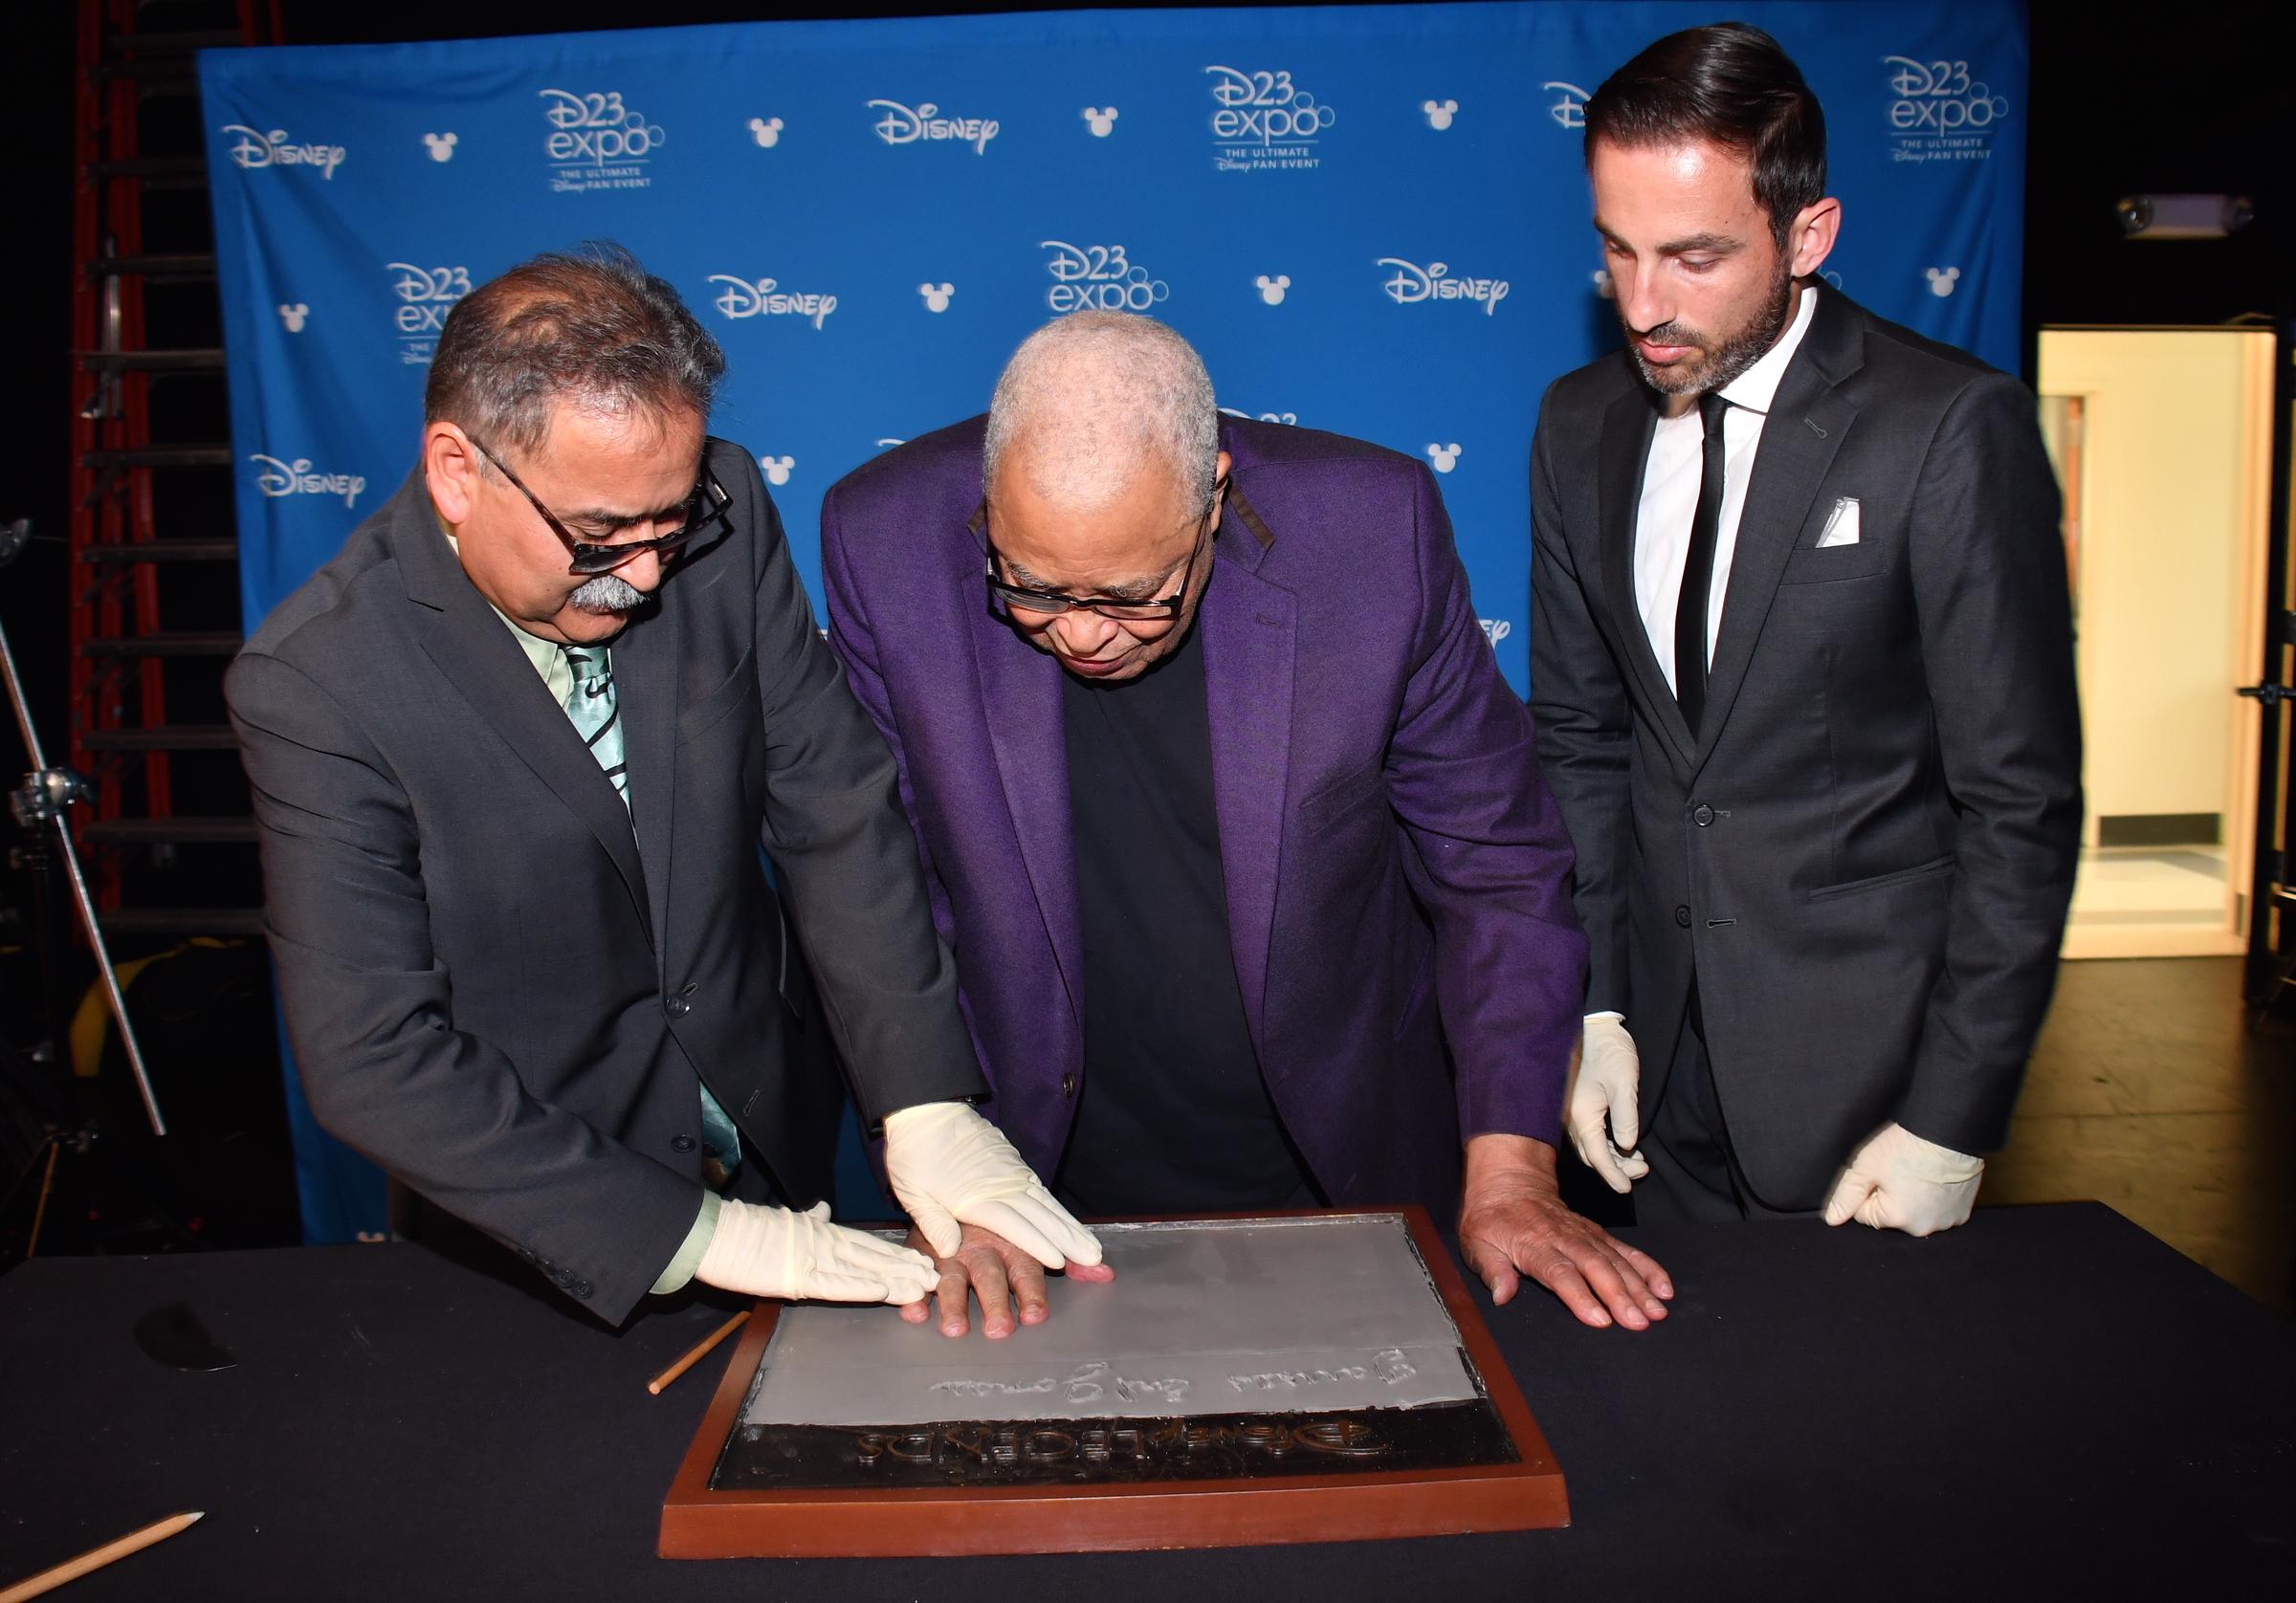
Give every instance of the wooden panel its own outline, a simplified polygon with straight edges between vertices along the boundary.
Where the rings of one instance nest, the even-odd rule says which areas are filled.
[[[1373,1216],[1401,1216],[1517,1459],[1516,1462],[1254,1478],[1137,1481],[1120,1484],[956,1486],[928,1488],[718,1490],[710,1482],[768,1347],[780,1304],[759,1303],[664,1503],[658,1552],[668,1558],[913,1556],[1201,1548],[1470,1533],[1552,1527],[1569,1524],[1565,1483],[1546,1441],[1423,1207],[1361,1210]],[[1052,1435],[1074,1436],[1075,1422],[1062,1422]]]

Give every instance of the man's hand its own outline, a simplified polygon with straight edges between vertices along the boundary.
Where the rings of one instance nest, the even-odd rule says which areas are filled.
[[[831,1224],[829,1203],[823,1201],[807,1212],[727,1200],[722,1204],[714,1232],[695,1276],[715,1286],[754,1296],[904,1305],[921,1298],[935,1282],[932,1263],[922,1255],[872,1235]]]
[[[1558,1197],[1555,1148],[1531,1138],[1493,1133],[1474,1136],[1467,1142],[1465,1192],[1459,1228],[1463,1257],[1489,1286],[1497,1305],[1511,1301],[1525,1275],[1549,1287],[1584,1324],[1604,1329],[1616,1323],[1640,1331],[1667,1314],[1663,1300],[1674,1295],[1670,1281],[1657,1262],[1568,1209]]]
[[[978,1225],[1028,1253],[1047,1270],[1069,1264],[1096,1265],[1102,1257],[1098,1241],[1061,1206],[998,1129],[961,1102],[934,1102],[900,1109],[884,1120],[886,1171],[894,1194],[938,1255],[956,1255],[961,1244],[960,1225]]]
[[[1605,1013],[1585,1018],[1580,1046],[1573,1061],[1565,1097],[1566,1125],[1578,1156],[1616,1193],[1627,1195],[1633,1182],[1648,1175],[1648,1164],[1639,1152],[1639,1060],[1634,1043],[1620,1015]]]
[[[1896,1229],[1918,1238],[1964,1224],[1971,1215],[1984,1166],[1982,1160],[1941,1147],[1891,1122],[1860,1144],[1837,1180],[1822,1209],[1826,1224],[1839,1225],[1853,1219],[1877,1229]]]
[[[937,1258],[938,1283],[935,1294],[942,1334],[953,1338],[966,1333],[968,1293],[980,1297],[984,1335],[991,1340],[1004,1339],[1016,1329],[1013,1307],[1017,1303],[1019,1325],[1033,1326],[1049,1317],[1045,1269],[1035,1259],[994,1233],[970,1224],[963,1226],[957,1253]],[[1115,1270],[1108,1265],[1071,1263],[1066,1274],[1073,1281],[1100,1283],[1115,1279]],[[930,1314],[923,1297],[901,1307],[901,1317],[912,1324],[924,1322]],[[909,1245],[930,1252],[930,1245],[920,1231],[912,1229]]]

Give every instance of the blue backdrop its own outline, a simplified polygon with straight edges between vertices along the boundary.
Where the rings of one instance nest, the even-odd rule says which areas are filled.
[[[1649,40],[1715,18],[1711,3],[1553,3],[1069,13],[715,27],[452,43],[206,52],[200,59],[225,320],[246,623],[251,629],[401,482],[414,461],[427,361],[453,300],[523,256],[587,238],[618,238],[677,287],[725,346],[730,369],[711,428],[759,455],[818,603],[817,511],[823,490],[875,450],[983,409],[995,374],[1018,339],[1052,315],[1091,306],[1153,312],[1200,347],[1226,408],[1380,441],[1436,468],[1498,663],[1520,690],[1526,670],[1527,444],[1544,385],[1616,342],[1580,163],[1584,95]],[[1993,0],[1777,0],[1731,8],[1781,39],[1824,102],[1844,232],[1825,274],[1879,314],[2017,368],[2027,43],[2022,5]],[[380,1227],[380,1186],[320,1138],[297,1107],[307,1234],[322,1240]]]

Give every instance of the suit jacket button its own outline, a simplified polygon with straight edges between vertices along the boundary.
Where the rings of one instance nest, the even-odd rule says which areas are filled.
[[[674,1151],[684,1153],[693,1152],[696,1145],[695,1138],[687,1134],[677,1134],[673,1137],[671,1143]]]
[[[1681,928],[1689,928],[1692,922],[1691,911],[1688,906],[1677,906],[1673,911],[1674,922]]]
[[[1701,803],[1693,812],[1692,817],[1696,824],[1702,827],[1711,825],[1716,816],[1711,805]]]
[[[1077,1076],[1071,1072],[1063,1076],[1061,1083],[1061,1090],[1065,1099],[1071,1099],[1075,1096],[1077,1087]]]
[[[667,1013],[673,1019],[685,1017],[691,1010],[692,1005],[683,996],[674,996],[667,999],[665,1006]]]

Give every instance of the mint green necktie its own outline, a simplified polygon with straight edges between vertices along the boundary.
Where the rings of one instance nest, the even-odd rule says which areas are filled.
[[[563,706],[628,809],[627,766],[624,755],[624,742],[608,647],[562,647],[574,679]]]
[[[562,705],[628,809],[629,805],[623,731],[612,674],[609,647],[570,646],[562,648],[573,675],[573,684]],[[702,1141],[709,1163],[704,1166],[714,1186],[722,1186],[742,1160],[738,1128],[704,1084],[700,1089]]]

